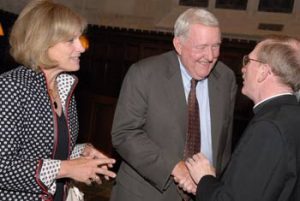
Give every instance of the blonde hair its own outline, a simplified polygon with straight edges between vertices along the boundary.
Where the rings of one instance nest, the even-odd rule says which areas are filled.
[[[57,62],[50,59],[48,55],[48,49],[59,42],[71,40],[77,33],[81,34],[87,26],[87,22],[80,15],[63,5],[55,3],[51,0],[31,0],[22,11],[14,24],[10,35],[9,42],[11,47],[10,52],[12,56],[17,62],[35,70],[39,71],[41,65],[44,68],[52,68],[56,66]]]

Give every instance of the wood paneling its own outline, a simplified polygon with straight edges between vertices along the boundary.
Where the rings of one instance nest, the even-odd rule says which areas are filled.
[[[98,95],[91,94],[83,92],[76,94],[79,95],[78,99],[81,103],[78,108],[80,120],[81,125],[80,126],[81,134],[78,140],[80,142],[90,142],[96,147],[101,150],[108,155],[113,155],[113,149],[111,143],[111,135],[110,135],[113,118],[114,113],[117,100],[116,98]]]

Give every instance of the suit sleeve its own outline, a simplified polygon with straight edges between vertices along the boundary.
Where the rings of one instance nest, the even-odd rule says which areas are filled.
[[[283,188],[286,176],[286,170],[288,154],[287,147],[278,128],[271,122],[263,121],[265,122],[258,122],[248,128],[241,141],[234,153],[227,169],[219,180],[211,176],[206,176],[201,179],[198,185],[197,192],[197,201],[228,201],[239,200],[248,201],[259,200],[270,201],[277,200]]]
[[[170,179],[170,174],[175,165],[179,160],[170,157],[166,150],[159,146],[149,137],[151,134],[147,132],[146,124],[147,118],[149,87],[149,83],[147,83],[147,77],[139,66],[133,65],[129,70],[124,80],[118,101],[114,118],[112,130],[112,141],[113,145],[124,160],[128,164],[144,178],[161,191],[166,188]]]

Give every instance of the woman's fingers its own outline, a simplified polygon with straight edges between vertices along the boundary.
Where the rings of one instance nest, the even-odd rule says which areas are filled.
[[[101,167],[97,169],[96,173],[101,175],[106,176],[113,178],[117,177],[116,176],[116,174],[114,172],[104,168],[102,168]]]

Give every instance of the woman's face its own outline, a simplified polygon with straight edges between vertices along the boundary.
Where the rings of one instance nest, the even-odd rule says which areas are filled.
[[[78,71],[80,67],[80,61],[79,57],[85,50],[82,45],[79,38],[80,36],[79,34],[67,41],[60,42],[49,48],[48,51],[49,58],[57,62],[58,64],[56,67],[57,70],[69,72],[72,71]]]

